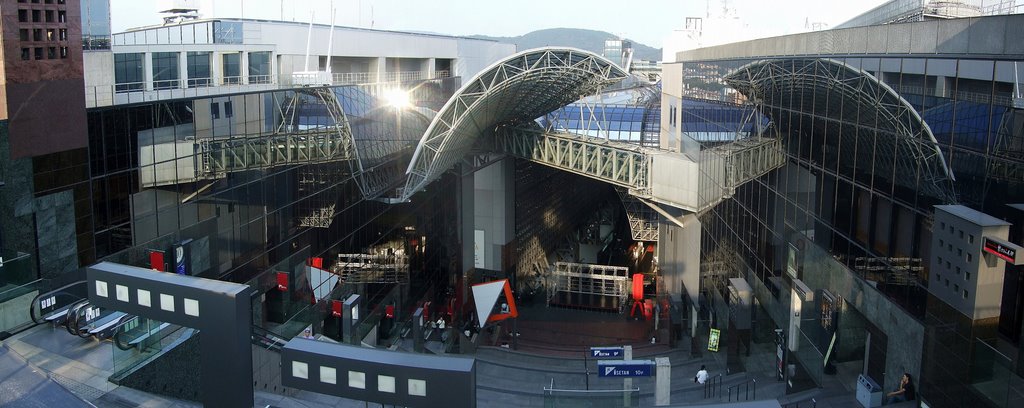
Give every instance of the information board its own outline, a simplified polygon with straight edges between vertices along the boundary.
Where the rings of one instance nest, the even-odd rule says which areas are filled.
[[[709,351],[717,352],[719,348],[720,330],[712,328],[709,335],[708,348]]]

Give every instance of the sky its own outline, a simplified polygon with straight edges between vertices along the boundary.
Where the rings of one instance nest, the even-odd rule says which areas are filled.
[[[684,17],[705,17],[708,4],[717,12],[724,0],[519,0],[512,2],[472,0],[185,0],[194,3],[205,13],[202,17],[269,19],[308,22],[311,15],[317,23],[330,24],[332,1],[335,11],[337,25],[388,30],[429,32],[453,35],[517,36],[539,29],[564,27],[602,30],[660,49],[662,40],[673,30],[682,28]],[[823,22],[832,27],[880,4],[886,0],[727,0],[748,28],[750,38],[755,38],[788,34],[805,31],[805,22]],[[160,24],[162,20],[157,11],[178,0],[111,0],[112,29],[116,33],[132,27]]]

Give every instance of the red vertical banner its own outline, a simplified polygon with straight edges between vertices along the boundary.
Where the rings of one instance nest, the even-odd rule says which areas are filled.
[[[341,317],[342,315],[342,308],[343,304],[341,301],[337,300],[332,300],[331,303],[331,315],[335,317]]]
[[[639,273],[632,275],[632,299],[635,301],[640,301],[643,297],[643,293],[644,275]]]
[[[388,305],[386,306],[385,307],[385,313],[384,313],[386,318],[394,318],[395,314],[395,309],[394,305]]]
[[[158,271],[165,271],[164,256],[164,252],[156,250],[151,250],[149,254],[150,263],[151,269]]]
[[[277,285],[278,290],[282,291],[286,291],[288,288],[288,273],[284,272],[278,272],[276,277]]]
[[[310,266],[320,269],[323,269],[323,258],[319,257],[312,257],[314,258],[310,258]]]

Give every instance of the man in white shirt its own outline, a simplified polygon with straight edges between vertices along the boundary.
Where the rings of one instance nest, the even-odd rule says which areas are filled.
[[[696,374],[695,378],[695,382],[699,383],[700,384],[705,384],[708,378],[709,374],[704,365],[702,365],[700,369]]]

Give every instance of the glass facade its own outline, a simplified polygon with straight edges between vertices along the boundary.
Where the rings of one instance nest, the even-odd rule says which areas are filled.
[[[81,0],[82,38],[83,50],[106,50],[110,49],[112,33],[110,19],[110,0]],[[46,18],[47,22],[51,22],[51,16],[47,13]]]
[[[271,57],[271,52],[252,52],[248,53],[248,67],[249,83],[253,84],[266,83],[271,83],[272,80],[271,75],[272,74],[270,61]]]
[[[682,63],[684,98],[675,100],[683,114],[707,111],[708,104],[745,102],[748,97],[755,99],[769,133],[781,138],[788,160],[784,167],[737,188],[735,195],[702,216],[702,263],[711,269],[724,263],[776,300],[763,304],[783,326],[789,306],[783,282],[798,277],[815,290],[868,284],[923,325],[926,331],[920,388],[931,402],[956,405],[970,398],[967,373],[982,363],[970,361],[971,342],[996,338],[994,324],[958,320],[955,311],[928,294],[929,278],[938,271],[929,270],[934,205],[959,203],[1002,219],[1013,211],[1007,204],[1024,202],[1024,110],[1020,92],[1024,75],[1022,61],[891,56],[886,58],[829,56],[837,63],[819,63],[804,58],[755,60],[694,61]],[[828,345],[817,340],[820,336],[802,328],[800,334],[805,339],[797,356],[806,366],[819,368]],[[846,81],[879,81],[895,93],[879,92],[869,97],[845,90],[834,79]],[[726,289],[712,280],[704,283],[703,290],[712,292]],[[714,142],[694,138],[707,148]],[[808,318],[814,325],[821,324],[819,318]],[[875,376],[885,370],[876,366]]]
[[[152,54],[153,78],[153,85],[154,89],[170,89],[179,87],[179,53],[175,52],[157,52]]]
[[[187,52],[187,59],[188,81],[188,87],[204,87],[213,85],[212,81],[210,65],[212,52]]]
[[[114,59],[115,79],[117,92],[122,92],[140,90],[144,89],[143,65],[144,53],[114,53]]]
[[[313,323],[324,325],[332,336],[340,336],[338,327],[310,297],[316,288],[322,297],[336,298],[354,289],[344,285],[323,288],[303,269],[313,257],[321,258],[326,268],[343,254],[374,254],[382,248],[396,248],[409,254],[410,273],[419,292],[449,274],[447,255],[459,249],[448,226],[455,223],[455,197],[442,192],[454,190],[454,179],[442,178],[442,186],[416,196],[407,204],[386,204],[367,195],[358,166],[350,159],[311,159],[273,165],[244,161],[243,152],[268,140],[288,140],[285,135],[305,134],[304,140],[339,129],[332,112],[344,111],[362,166],[390,176],[379,183],[394,187],[404,180],[404,168],[418,139],[429,123],[413,112],[400,112],[385,105],[372,88],[342,87],[264,92],[166,101],[128,106],[92,109],[88,113],[88,181],[82,183],[91,191],[91,222],[77,228],[93,238],[80,247],[94,242],[94,256],[81,264],[103,260],[148,267],[150,250],[171,251],[176,244],[188,241],[192,267],[189,274],[237,282],[249,282],[269,299],[253,306],[263,326],[289,338]],[[367,284],[370,311],[382,304],[395,288],[394,284]],[[286,296],[276,289],[276,274],[283,271],[290,273],[294,285]],[[312,216],[327,213],[325,223],[312,228],[307,222]],[[457,77],[453,86],[422,88],[436,90],[457,88]],[[392,166],[400,171],[386,173]]]
[[[237,84],[241,83],[241,53],[228,53],[222,55],[222,76],[224,84]]]

